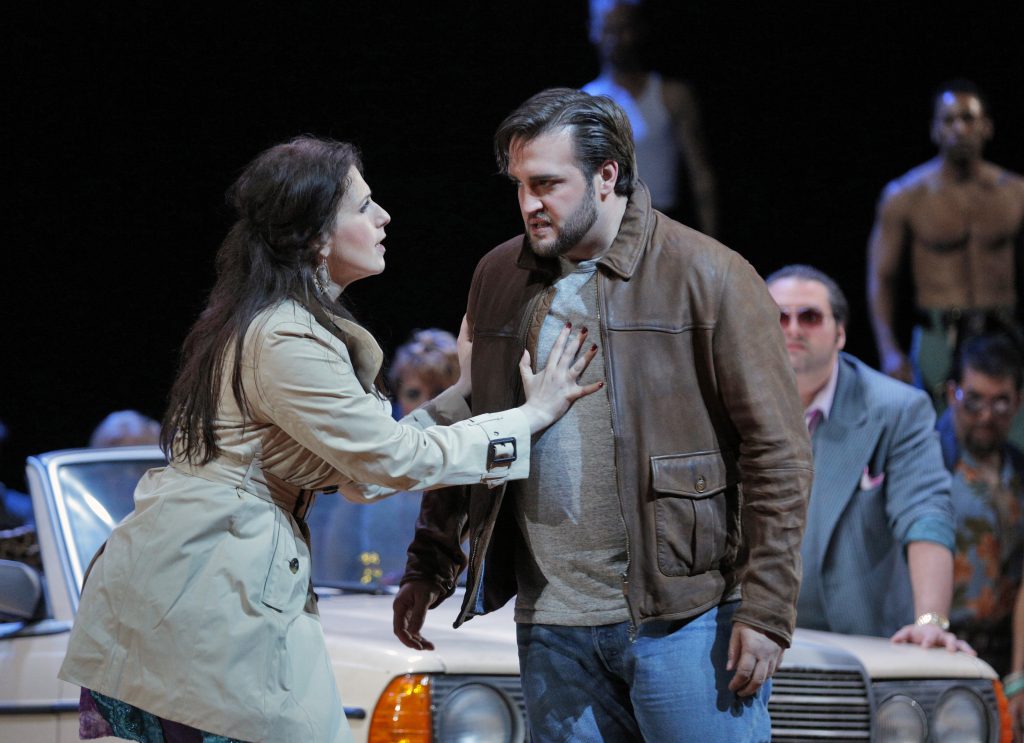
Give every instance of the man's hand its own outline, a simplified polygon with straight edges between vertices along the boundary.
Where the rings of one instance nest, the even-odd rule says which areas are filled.
[[[955,634],[942,630],[937,624],[926,624],[922,625],[908,624],[899,630],[890,638],[893,643],[902,643],[915,644],[925,648],[938,647],[943,647],[950,652],[960,651],[973,656],[977,655],[976,651],[966,642],[957,638]]]
[[[434,650],[434,645],[420,635],[428,608],[433,605],[440,595],[440,589],[433,585],[425,582],[411,581],[402,585],[393,603],[393,631],[397,638],[406,646],[418,650]]]
[[[728,687],[739,696],[753,696],[767,680],[772,677],[782,660],[784,648],[768,635],[761,631],[741,622],[734,622],[728,652],[727,671],[735,670],[735,674]]]

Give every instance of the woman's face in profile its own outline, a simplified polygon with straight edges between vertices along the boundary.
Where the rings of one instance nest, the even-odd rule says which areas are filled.
[[[384,227],[390,222],[390,215],[372,199],[370,189],[357,169],[353,167],[348,174],[349,183],[338,209],[333,225],[320,252],[325,257],[332,280],[344,289],[349,284],[359,279],[381,273],[385,266],[383,241],[385,237]]]

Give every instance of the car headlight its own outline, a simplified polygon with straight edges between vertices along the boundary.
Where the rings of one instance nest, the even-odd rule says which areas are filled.
[[[927,738],[927,720],[924,712],[920,705],[913,699],[905,695],[897,694],[885,700],[878,709],[877,720],[878,739],[883,743],[923,743]]]
[[[478,683],[469,683],[458,687],[446,696],[436,716],[439,743],[505,743],[522,740],[523,734],[519,720],[519,715],[505,695],[493,687]]]
[[[937,703],[933,716],[933,738],[938,743],[970,743],[989,740],[988,722],[988,714],[982,700],[975,693],[963,688],[955,688],[945,693]]]

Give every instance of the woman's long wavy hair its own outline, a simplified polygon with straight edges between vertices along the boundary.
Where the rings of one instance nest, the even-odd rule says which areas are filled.
[[[161,445],[167,457],[178,456],[196,464],[205,464],[219,454],[213,426],[219,401],[227,350],[232,344],[231,389],[243,415],[250,410],[242,384],[242,346],[247,329],[257,313],[289,297],[308,305],[317,301],[334,314],[353,319],[347,308],[316,290],[314,278],[318,263],[318,246],[329,231],[349,182],[350,168],[362,169],[358,150],[351,144],[304,136],[266,150],[253,160],[227,192],[238,218],[216,254],[216,281],[206,306],[183,343],[179,372],[171,390],[161,432]]]

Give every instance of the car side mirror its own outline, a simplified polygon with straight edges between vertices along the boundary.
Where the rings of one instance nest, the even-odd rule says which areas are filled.
[[[41,577],[37,571],[24,563],[7,560],[0,560],[0,617],[10,620],[25,621],[36,618],[41,602],[43,593]]]

